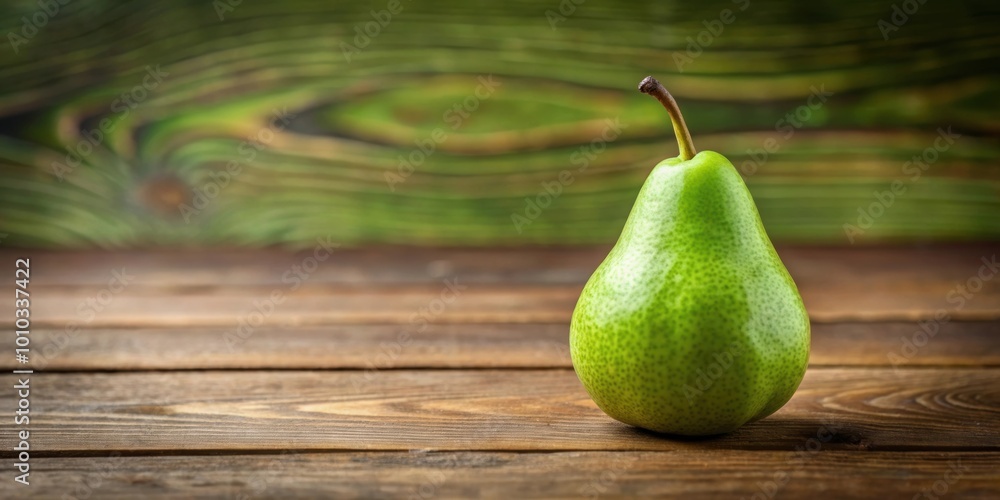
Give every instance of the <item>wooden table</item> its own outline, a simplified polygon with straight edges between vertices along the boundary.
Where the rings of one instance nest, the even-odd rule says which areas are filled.
[[[2,389],[4,471],[0,497],[89,498],[229,498],[400,497],[425,499],[482,496],[512,498],[659,495],[718,498],[913,498],[923,492],[949,498],[1000,497],[1000,277],[983,263],[996,259],[997,243],[924,247],[832,248],[785,247],[778,249],[800,287],[813,321],[813,349],[809,371],[794,398],[775,415],[725,436],[705,439],[666,438],[626,426],[607,417],[592,403],[573,373],[567,349],[568,321],[581,286],[608,249],[336,249],[329,258],[321,247],[305,252],[262,251],[79,253],[4,250],[3,261],[31,257],[32,339],[30,487],[13,482],[14,435],[9,415],[17,404],[9,373]],[[0,363],[6,371],[24,367],[5,354]],[[13,318],[13,301],[2,302],[0,318]],[[934,336],[920,334],[922,320]]]

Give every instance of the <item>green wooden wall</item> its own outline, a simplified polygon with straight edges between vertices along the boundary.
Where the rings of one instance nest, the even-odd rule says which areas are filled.
[[[343,2],[310,0],[85,1],[4,1],[0,22],[7,39],[0,60],[0,245],[101,247],[282,244],[308,247],[320,235],[346,244],[497,245],[610,242],[615,239],[645,176],[656,161],[677,154],[668,118],[657,102],[635,91],[640,78],[653,73],[672,91],[682,107],[698,148],[720,151],[743,172],[769,232],[776,241],[844,244],[886,241],[1000,239],[1000,29],[1000,6],[994,1],[907,0],[648,2],[569,0]]]

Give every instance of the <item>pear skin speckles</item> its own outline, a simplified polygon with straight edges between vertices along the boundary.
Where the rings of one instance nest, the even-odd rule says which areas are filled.
[[[684,435],[707,435],[725,433],[775,412],[789,400],[804,376],[809,352],[809,320],[800,296],[765,232],[750,194],[734,167],[718,153],[703,151],[687,162],[672,157],[656,166],[643,186],[616,246],[587,282],[574,312],[570,332],[571,356],[579,378],[600,409],[619,421],[659,432]]]

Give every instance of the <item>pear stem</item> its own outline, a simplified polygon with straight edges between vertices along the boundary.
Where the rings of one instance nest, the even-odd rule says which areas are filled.
[[[650,75],[643,79],[639,85],[639,89],[642,93],[650,95],[656,98],[664,107],[667,111],[671,119],[675,134],[679,147],[679,155],[682,160],[686,161],[692,159],[697,153],[695,148],[689,131],[686,125],[678,105],[672,96],[660,82]]]

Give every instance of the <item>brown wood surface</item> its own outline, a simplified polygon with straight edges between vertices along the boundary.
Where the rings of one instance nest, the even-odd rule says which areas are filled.
[[[34,387],[42,395],[32,402],[37,412],[31,423],[39,431],[34,441],[40,455],[84,454],[88,452],[154,452],[299,449],[304,450],[632,450],[747,449],[790,450],[824,429],[834,434],[828,448],[866,450],[1000,450],[1000,369],[863,369],[817,368],[810,370],[792,400],[771,417],[714,439],[676,441],[626,426],[607,418],[588,397],[571,369],[529,370],[254,371],[51,374],[39,378]],[[7,456],[14,445],[13,436],[3,436],[0,447]],[[9,392],[0,397],[0,407],[16,406]]]
[[[477,324],[379,325],[332,325],[289,328],[262,326],[244,340],[236,336],[236,327],[146,328],[99,328],[71,331],[61,328],[38,328],[31,333],[36,346],[54,346],[44,363],[47,371],[82,371],[236,369],[344,369],[483,368],[571,368],[567,323],[544,324]],[[811,366],[929,366],[1000,367],[1000,320],[972,322],[957,321],[924,324],[904,322],[872,323],[817,323],[812,326]],[[10,357],[0,357],[0,369],[16,369],[18,364]],[[396,352],[390,364],[377,355],[383,352]],[[406,348],[387,350],[386,345],[395,343]],[[237,339],[232,347],[227,339]]]
[[[472,284],[583,284],[611,247],[595,247],[489,248],[463,248],[445,249],[400,247],[337,249],[310,274],[309,281],[327,284],[388,285],[437,283],[442,275],[459,275]],[[274,249],[254,250],[159,250],[114,252],[100,251],[57,251],[0,249],[0,259],[11,260],[27,256],[33,259],[33,285],[105,285],[111,269],[126,268],[136,276],[135,284],[159,287],[235,285],[283,286],[282,275],[314,254],[312,250],[291,252]],[[908,283],[932,285],[972,275],[982,263],[981,259],[1000,253],[1000,242],[965,244],[935,244],[923,246],[778,246],[778,252],[799,285],[840,283],[853,284],[859,289]]]
[[[436,300],[452,296],[446,281],[465,287],[433,320],[438,323],[485,323],[568,322],[582,285],[607,250],[603,248],[508,250],[442,250],[391,248],[380,251],[344,250],[310,266],[311,251],[293,255],[270,252],[256,259],[247,251],[215,254],[40,253],[33,257],[33,290],[46,296],[32,311],[37,325],[61,327],[71,323],[93,327],[235,325],[276,293],[280,299],[265,321],[273,325],[305,325],[359,323],[408,323],[421,308],[428,309]],[[1000,320],[1000,282],[993,267],[1000,245],[981,244],[905,249],[896,247],[858,248],[782,248],[783,259],[798,284],[812,319],[818,322],[867,321],[921,321],[946,313],[951,320]],[[110,280],[124,271],[128,293],[108,294]],[[13,303],[0,301],[0,317],[13,315]],[[23,252],[4,250],[0,255],[9,260],[24,256]],[[88,301],[102,298],[111,297],[98,308],[86,308]]]
[[[637,496],[680,498],[803,498],[819,494],[819,498],[867,499],[903,498],[899,492],[913,492],[905,498],[946,487],[940,498],[994,498],[1000,478],[1000,457],[997,453],[965,452],[857,453],[810,448],[802,451],[770,451],[592,452],[517,453],[509,452],[424,452],[286,453],[259,455],[56,458],[41,460],[33,490],[42,496],[57,498],[68,491],[78,498],[160,498],[166,491],[187,498],[316,498],[316,491],[324,491],[326,498],[471,498],[480,497],[527,498],[633,498]]]
[[[1000,498],[1000,280],[988,269],[1000,245],[985,243],[918,247],[778,248],[804,297],[814,323],[810,369],[793,399],[777,413],[726,436],[681,440],[637,430],[610,419],[593,404],[573,373],[567,350],[568,321],[579,290],[608,248],[442,249],[387,248],[339,250],[297,282],[284,273],[307,264],[310,253],[272,250],[84,252],[69,253],[3,249],[0,260],[31,257],[32,333],[32,485],[27,489],[7,478],[0,483],[0,497],[83,498],[290,498],[391,496],[405,498],[658,496],[704,498],[913,498],[925,491],[947,498]],[[240,324],[253,319],[256,304],[278,290],[284,298],[248,336],[234,336]],[[15,441],[10,422],[3,422],[0,455],[9,462]],[[130,277],[126,288],[112,293],[108,281],[122,270]],[[14,391],[0,391],[0,408],[15,408]],[[467,287],[451,300],[444,279]],[[13,301],[2,301],[0,317],[13,317]],[[4,355],[1,369],[24,368]]]

